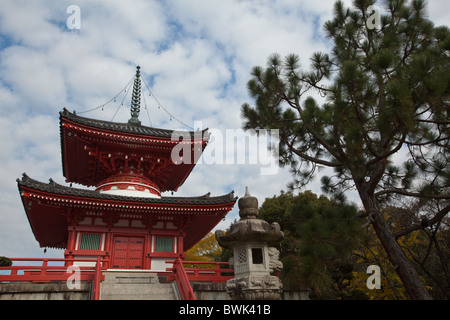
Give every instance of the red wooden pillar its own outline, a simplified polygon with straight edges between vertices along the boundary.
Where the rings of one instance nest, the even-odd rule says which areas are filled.
[[[68,259],[73,259],[74,257],[75,256],[70,253],[74,252],[74,251],[76,247],[76,243],[78,231],[72,226],[69,226],[68,231],[68,237],[67,248],[65,258]],[[65,266],[73,265],[73,261],[69,262],[67,262],[66,261]]]
[[[152,236],[151,234],[147,234],[144,238],[144,252],[143,265],[143,269],[151,269],[151,256],[152,240]]]
[[[68,232],[69,235],[68,236],[67,250],[71,251],[75,250],[76,245],[77,231],[71,226],[70,225]]]
[[[183,247],[184,237],[185,236],[184,232],[180,232],[180,235],[176,237],[177,241],[177,254],[178,252],[181,256],[184,252],[184,245]]]
[[[108,229],[107,233],[106,231],[105,234],[105,238],[104,251],[107,253],[108,261],[105,262],[104,267],[106,268],[110,268],[111,259],[112,255],[112,234],[111,229]]]

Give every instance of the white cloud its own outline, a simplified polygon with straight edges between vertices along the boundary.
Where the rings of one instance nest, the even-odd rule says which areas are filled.
[[[241,128],[240,105],[250,101],[246,86],[253,65],[264,65],[268,56],[275,52],[285,55],[291,53],[300,54],[303,66],[308,66],[310,54],[318,50],[327,51],[327,43],[322,36],[322,24],[331,17],[333,0],[319,1],[296,0],[264,1],[212,0],[126,1],[110,0],[92,1],[80,0],[75,3],[69,0],[56,1],[44,0],[26,1],[2,0],[0,11],[0,141],[0,193],[0,255],[40,256],[42,252],[32,234],[18,194],[15,180],[24,172],[42,181],[52,178],[63,184],[59,140],[58,113],[64,106],[71,110],[83,111],[102,105],[117,94],[134,75],[136,65],[140,63],[142,74],[160,103],[172,114],[191,127],[195,121],[202,121],[203,126],[220,130]],[[260,201],[279,193],[291,179],[287,169],[280,169],[276,176],[261,176],[258,165],[202,165],[197,166],[179,191],[180,195],[193,196],[211,192],[212,196],[235,190],[237,196],[242,196],[246,185]],[[129,120],[129,94],[121,107],[119,98],[104,107],[82,115],[107,120],[122,121]],[[181,124],[168,116],[148,94],[145,98],[152,126],[173,128],[182,128]],[[448,22],[448,0],[432,0],[430,4],[430,17],[440,24]],[[65,10],[72,4],[79,5],[81,12],[81,30],[67,30],[66,21],[70,15]],[[237,218],[237,206],[221,226]],[[144,108],[140,117],[144,125],[150,125]],[[320,189],[317,180],[309,188],[318,193]]]

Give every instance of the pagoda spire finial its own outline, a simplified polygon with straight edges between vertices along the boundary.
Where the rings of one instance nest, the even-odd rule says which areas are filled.
[[[131,102],[131,117],[128,122],[128,123],[133,124],[140,125],[141,123],[138,118],[139,118],[140,109],[141,89],[140,68],[140,66],[136,66],[136,73],[134,81],[132,97]]]

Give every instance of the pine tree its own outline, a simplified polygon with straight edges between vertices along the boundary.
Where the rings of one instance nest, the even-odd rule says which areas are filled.
[[[280,274],[284,285],[292,289],[298,289],[307,286],[312,290],[311,297],[323,299],[350,298],[351,294],[344,292],[344,287],[348,285],[353,270],[352,259],[352,251],[357,249],[362,237],[362,220],[355,205],[333,201],[322,195],[320,197],[308,190],[295,196],[290,192],[281,192],[280,195],[265,199],[259,211],[259,218],[270,222],[278,222],[285,235],[284,239],[281,243],[281,252],[280,257],[283,263],[283,269]]]
[[[383,203],[395,195],[424,199],[449,199],[450,174],[449,149],[450,30],[446,27],[436,27],[426,17],[426,4],[424,0],[385,0],[378,25],[373,24],[373,0],[354,0],[352,8],[346,8],[340,0],[335,3],[333,19],[325,23],[324,30],[332,45],[331,53],[316,52],[311,58],[311,71],[302,70],[298,55],[292,54],[283,59],[276,53],[269,58],[267,68],[253,67],[248,87],[251,96],[255,101],[255,107],[245,104],[241,107],[244,129],[278,129],[280,138],[279,155],[281,164],[291,166],[294,177],[293,187],[299,187],[307,183],[319,167],[327,166],[334,169],[334,176],[322,178],[323,189],[339,199],[349,187],[357,190],[370,222],[411,299],[430,299],[428,292],[411,263],[397,242],[380,209]],[[393,158],[400,150],[408,152],[408,157],[402,162],[393,162]],[[431,222],[438,223],[450,210],[449,204]],[[319,102],[312,95],[315,89],[324,99]]]

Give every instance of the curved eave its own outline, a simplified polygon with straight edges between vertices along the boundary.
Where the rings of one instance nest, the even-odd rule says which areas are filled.
[[[60,123],[70,123],[76,125],[85,130],[89,131],[96,132],[114,141],[118,139],[136,143],[145,143],[143,144],[153,143],[162,144],[174,142],[172,139],[174,132],[187,137],[188,135],[193,141],[198,139],[199,137],[207,140],[209,137],[208,128],[198,132],[193,131],[175,130],[163,129],[145,126],[127,123],[122,123],[99,120],[79,116],[64,109],[60,114]]]
[[[69,182],[79,183],[88,186],[95,186],[106,177],[98,175],[96,168],[98,161],[92,161],[92,154],[98,151],[104,151],[146,154],[163,158],[170,163],[170,168],[160,174],[163,180],[154,182],[160,185],[161,191],[176,191],[185,181],[195,166],[196,162],[179,164],[173,163],[171,157],[172,149],[181,142],[172,140],[173,130],[169,130],[133,125],[126,123],[116,123],[80,117],[65,110],[60,113],[60,122],[61,144],[63,174]],[[200,155],[208,143],[209,135],[206,129],[200,132],[185,131],[180,133],[184,137],[191,137],[187,142],[185,138],[181,143],[188,143],[192,160],[196,154],[194,148],[201,146]]]
[[[67,241],[68,216],[73,209],[84,210],[96,210],[105,214],[112,211],[136,219],[142,219],[147,216],[182,216],[188,218],[184,227],[186,235],[184,242],[186,250],[195,244],[216,226],[233,207],[237,199],[232,192],[226,195],[211,198],[209,194],[198,197],[164,197],[159,199],[128,197],[102,194],[95,191],[66,187],[51,181],[47,184],[32,179],[25,175],[21,180],[17,179],[18,187],[27,216],[34,235],[41,247],[50,247],[65,248]]]

